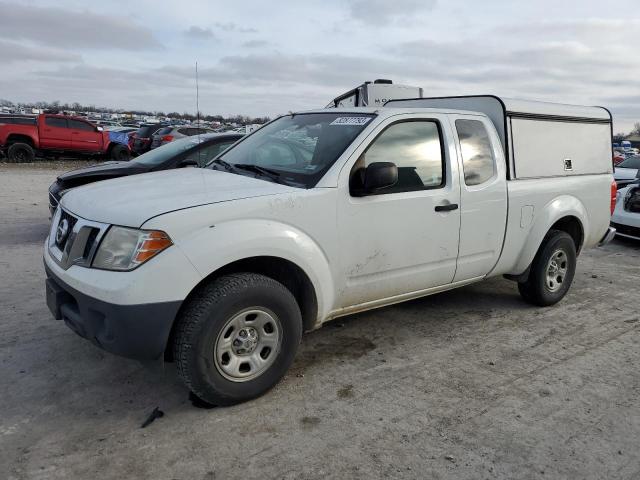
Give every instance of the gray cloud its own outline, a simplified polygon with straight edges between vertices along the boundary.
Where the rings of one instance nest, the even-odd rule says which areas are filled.
[[[244,27],[232,22],[228,22],[224,23],[219,22],[215,23],[215,27],[221,30],[226,32],[245,33],[257,33],[257,29],[249,27]]]
[[[29,40],[48,45],[61,47],[138,50],[152,49],[162,47],[149,29],[135,23],[123,16],[113,16],[93,13],[86,10],[73,10],[54,7],[41,7],[14,3],[0,2],[0,37],[18,40]]]
[[[215,35],[211,29],[212,28],[204,28],[197,26],[193,25],[182,33],[189,38],[196,40],[210,40],[215,39]]]
[[[0,63],[6,64],[31,61],[53,63],[57,63],[78,62],[82,60],[81,56],[76,54],[63,51],[40,47],[34,47],[18,43],[0,40]]]
[[[349,11],[352,18],[366,24],[374,26],[384,26],[397,20],[411,18],[415,15],[433,10],[437,4],[437,0],[351,0],[349,3]]]
[[[244,48],[257,48],[264,47],[270,45],[270,42],[263,40],[248,40],[250,41],[243,42],[241,46]]]
[[[7,68],[0,77],[0,93],[14,100],[56,99],[131,108],[194,111],[194,69],[188,58],[199,58],[201,105],[204,112],[219,113],[275,114],[284,111],[317,107],[365,80],[390,77],[394,82],[421,86],[429,96],[492,93],[507,96],[583,104],[599,104],[612,108],[617,130],[627,129],[640,115],[637,81],[640,76],[640,65],[636,60],[640,19],[619,19],[597,0],[587,0],[571,8],[558,5],[557,20],[547,20],[546,10],[558,0],[541,0],[532,4],[524,17],[514,5],[490,0],[476,6],[462,0],[443,2],[411,0],[342,0],[338,2],[283,2],[277,16],[267,4],[248,9],[243,5],[220,9],[205,1],[197,12],[185,12],[180,5],[144,12],[144,28],[123,16],[123,21],[108,13],[117,9],[99,4],[85,4],[93,12],[12,5],[0,0],[0,37],[16,39],[0,41],[0,62],[12,65],[22,60],[25,69]],[[141,53],[128,50],[158,46],[149,28],[166,43],[166,49]],[[132,29],[150,41],[134,42]],[[116,52],[95,50],[99,48],[122,48]],[[125,36],[119,35],[123,23],[129,30]],[[205,23],[204,18],[215,18],[219,23]],[[222,42],[205,42],[218,36]]]

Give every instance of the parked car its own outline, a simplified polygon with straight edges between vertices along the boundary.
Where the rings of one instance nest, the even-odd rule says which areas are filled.
[[[616,230],[616,234],[620,236],[640,240],[640,181],[635,181],[619,191],[617,197],[616,207],[611,220],[611,224]]]
[[[638,178],[640,167],[640,156],[630,156],[615,166],[614,175],[618,188],[620,189],[633,182]]]
[[[140,155],[149,151],[151,148],[152,137],[155,132],[164,127],[164,125],[158,124],[143,124],[138,129],[131,137],[131,141],[130,146],[131,150],[134,155]]]
[[[303,332],[334,318],[435,293],[503,275],[516,282],[523,299],[540,307],[555,304],[565,296],[574,277],[578,252],[610,240],[615,232],[609,225],[616,194],[610,151],[611,119],[606,109],[521,101],[487,96],[422,100],[385,107],[320,110],[285,115],[248,135],[203,168],[151,173],[134,178],[121,178],[76,189],[61,198],[44,251],[47,303],[54,317],[99,347],[116,354],[146,361],[175,360],[180,377],[198,398],[216,405],[229,405],[259,396],[275,385],[291,365]]]
[[[93,119],[88,119],[91,123],[102,127],[106,130],[110,127],[120,127],[122,126],[119,122],[111,120]]]
[[[615,167],[625,160],[625,156],[615,151],[613,153],[613,161]]]
[[[112,140],[109,133],[81,118],[61,115],[43,114],[33,117],[14,117],[14,120],[4,119],[0,122],[0,149],[4,151],[10,162],[29,162],[34,160],[37,153],[44,155],[55,155],[84,156],[88,155],[105,156],[118,160],[129,159],[129,150],[128,146]]]
[[[188,136],[201,135],[209,133],[213,133],[213,130],[207,128],[184,126],[166,126],[155,132],[152,137],[151,150],[165,144]]]
[[[155,171],[166,170],[187,166],[203,166],[243,136],[236,134],[208,134],[200,137],[186,138],[146,153],[130,161],[111,161],[73,170],[58,176],[56,180],[49,188],[49,208],[52,216],[57,207],[61,197],[73,188],[98,181]]]

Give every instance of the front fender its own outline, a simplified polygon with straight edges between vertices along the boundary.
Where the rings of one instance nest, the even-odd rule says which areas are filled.
[[[334,285],[327,257],[320,246],[309,236],[300,230],[290,225],[272,220],[254,219],[244,219],[223,222],[202,230],[176,243],[199,273],[204,277],[233,262],[251,257],[266,256],[282,258],[295,264],[305,272],[314,287],[318,304],[318,319],[324,318],[334,303]]]
[[[535,218],[525,242],[518,256],[518,260],[513,271],[514,274],[519,274],[525,271],[533,260],[545,236],[552,226],[556,222],[564,217],[572,216],[577,218],[581,223],[583,232],[589,232],[589,222],[586,209],[582,202],[574,196],[566,195],[562,195],[555,198],[544,206],[541,211],[536,213]]]

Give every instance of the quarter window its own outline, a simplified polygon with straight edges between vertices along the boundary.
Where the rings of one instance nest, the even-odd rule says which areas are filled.
[[[481,121],[473,120],[456,120],[455,124],[460,143],[463,165],[465,184],[469,186],[479,185],[487,181],[493,177],[495,172],[495,162],[493,157],[491,143],[488,134],[484,125]]]
[[[45,119],[45,123],[47,126],[59,128],[67,128],[67,121],[65,118],[55,117],[46,117]]]
[[[441,139],[438,124],[433,121],[407,121],[391,125],[378,136],[354,165],[352,176],[352,188],[358,189],[358,182],[361,174],[367,166],[375,162],[392,162],[398,167],[398,182],[394,185],[376,192],[382,194],[415,191],[443,187],[444,167]]]

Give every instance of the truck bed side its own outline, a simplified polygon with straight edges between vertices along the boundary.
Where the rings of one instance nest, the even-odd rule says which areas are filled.
[[[580,227],[577,233],[578,249],[593,247],[598,243],[606,232],[610,222],[610,206],[609,201],[612,178],[610,174],[598,174],[508,181],[507,186],[509,203],[507,229],[502,255],[491,275],[509,274],[518,275],[525,271],[533,259],[545,235],[558,221],[572,222]]]
[[[21,142],[30,143],[34,148],[38,148],[39,144],[38,129],[37,125],[14,124],[8,123],[2,123],[0,119],[0,146],[5,147],[12,143],[20,141]]]

